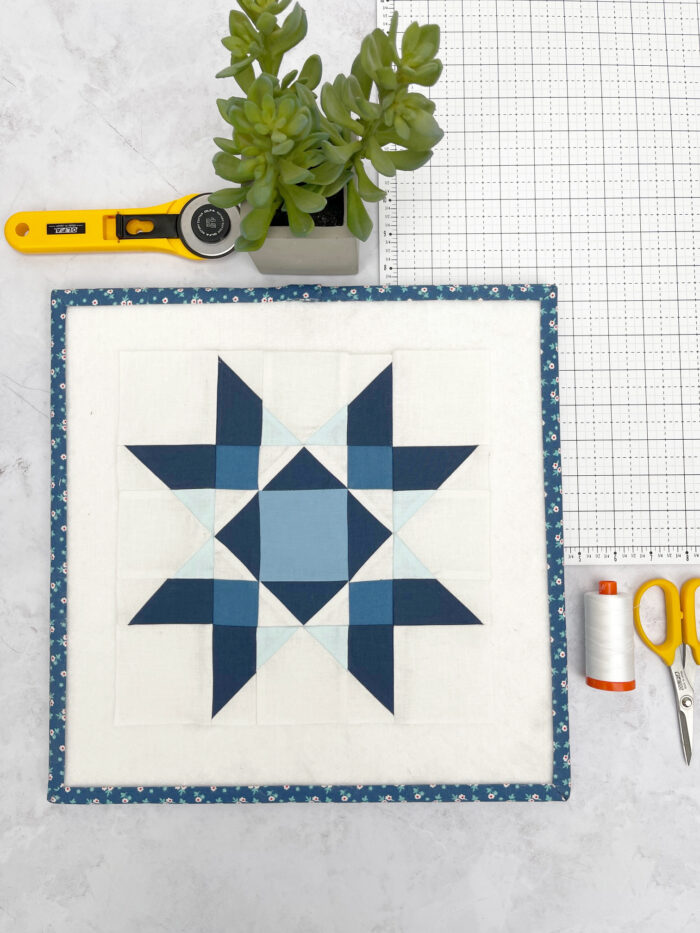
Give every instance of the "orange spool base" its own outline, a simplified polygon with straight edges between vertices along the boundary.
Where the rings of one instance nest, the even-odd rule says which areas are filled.
[[[618,682],[611,682],[598,680],[590,677],[586,677],[586,683],[590,686],[596,689],[615,692],[622,692],[634,690],[636,686],[636,681]]]

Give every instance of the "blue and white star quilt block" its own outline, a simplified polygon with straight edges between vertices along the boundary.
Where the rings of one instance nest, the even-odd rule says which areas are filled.
[[[103,290],[53,294],[51,697],[51,800],[226,802],[309,800],[563,799],[568,795],[568,734],[563,593],[555,290],[550,286],[335,288]]]
[[[211,640],[211,699],[207,716],[213,720],[288,720],[293,709],[300,722],[401,719],[405,703],[395,683],[395,632],[402,627],[480,626],[489,615],[481,583],[489,578],[488,446],[485,441],[483,372],[488,363],[486,353],[374,354],[225,352],[190,354],[138,353],[122,361],[131,382],[122,407],[122,433],[146,440],[149,414],[142,404],[128,408],[134,383],[149,382],[160,372],[161,392],[184,372],[201,371],[199,387],[192,387],[188,407],[200,426],[174,427],[165,443],[127,443],[120,450],[124,488],[121,495],[120,582],[128,631],[120,631],[119,646],[125,657],[130,709],[135,685],[127,659],[140,639],[134,627],[185,626],[206,626]],[[164,693],[156,704],[145,693],[143,718],[183,716],[178,702],[171,709]],[[442,411],[429,403],[429,386],[440,379],[449,398]],[[466,383],[474,398],[470,415],[453,404]],[[200,688],[184,721],[205,721]],[[263,667],[280,652],[275,685]],[[293,683],[297,667],[306,672],[315,689]],[[317,695],[321,668],[331,688],[326,698]],[[394,425],[397,393],[404,424]],[[287,679],[293,703],[278,686]],[[152,592],[147,595],[143,580],[150,575]],[[163,633],[157,633],[157,652],[162,652]]]

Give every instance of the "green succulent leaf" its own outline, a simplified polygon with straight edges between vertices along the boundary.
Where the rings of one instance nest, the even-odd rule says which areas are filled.
[[[344,189],[353,176],[353,172],[350,170],[344,170],[336,181],[325,186],[323,190],[323,194],[327,199],[331,197],[335,194]]]
[[[272,203],[275,197],[275,184],[276,178],[274,170],[268,169],[267,173],[250,187],[247,194],[247,199],[253,208],[262,208],[269,207]]]
[[[361,198],[353,181],[349,181],[347,188],[347,222],[349,230],[360,240],[366,241],[370,234],[373,226],[372,222]]]
[[[394,10],[390,23],[390,27],[387,35],[395,50],[398,30],[398,11]]]
[[[260,16],[266,12],[276,16],[287,8],[291,0],[259,0],[238,0],[240,6],[250,17],[253,22],[257,22]]]
[[[306,83],[298,80],[295,84],[293,89],[300,103],[308,108],[312,111],[317,109],[316,96]]]
[[[229,112],[229,119],[235,130],[242,134],[248,134],[252,132],[253,127],[246,118],[244,113],[243,108],[231,108]]]
[[[261,13],[257,20],[256,25],[261,34],[265,36],[269,36],[277,26],[276,16],[268,10]]]
[[[415,109],[422,110],[429,113],[434,113],[436,106],[434,101],[419,92],[412,92],[408,93],[403,93],[400,97],[400,103],[410,109]]]
[[[410,138],[411,144],[410,148],[419,148],[426,149],[431,148],[438,143],[444,135],[442,130],[433,116],[429,112],[417,110],[411,113],[406,115],[405,119],[410,128]],[[424,145],[417,146],[417,142],[424,142]]]
[[[360,96],[356,98],[355,107],[357,113],[364,123],[370,123],[381,120],[382,115],[381,106],[378,104],[367,100]]]
[[[381,174],[391,176],[395,175],[395,167],[388,153],[384,151],[374,138],[370,138],[367,142],[366,150],[367,156],[376,170]]]
[[[280,85],[282,89],[288,88],[292,83],[296,77],[299,72],[295,69],[286,74],[281,81]]]
[[[363,91],[359,81],[356,76],[351,74],[348,78],[346,85],[352,101],[351,105],[362,119],[369,122],[379,120],[382,114],[382,109],[380,104],[369,101]]]
[[[226,48],[233,52],[242,45],[246,44],[251,45],[258,42],[259,36],[257,31],[247,16],[242,12],[232,10],[229,15],[229,28],[230,36],[224,38],[222,41]]]
[[[244,93],[247,93],[255,78],[255,73],[252,64],[246,68],[239,72],[235,77],[236,82]]]
[[[350,88],[348,80],[344,75],[338,75],[332,83],[332,87],[336,95],[342,106],[350,115],[355,105],[355,100]]]
[[[353,163],[355,168],[357,189],[361,198],[366,201],[374,202],[383,200],[386,194],[384,190],[375,185],[370,179],[360,158],[356,158]]]
[[[305,11],[297,3],[284,21],[281,27],[271,34],[268,38],[267,47],[274,55],[280,57],[303,40],[307,33],[308,25]]]
[[[318,144],[328,139],[328,135],[325,131],[320,131],[309,134],[306,138],[301,139],[297,139],[295,148],[300,152],[305,152],[310,149],[314,150],[313,154],[309,153],[308,158],[313,158],[316,160],[314,164],[319,164],[323,159],[323,155],[318,147]]]
[[[262,123],[262,114],[260,106],[251,99],[247,99],[243,105],[243,112],[247,121],[254,127]]]
[[[351,72],[358,82],[365,98],[369,98],[372,86],[372,80],[368,73],[365,70],[361,62],[359,54],[355,59],[352,65]]]
[[[242,235],[239,235],[235,241],[234,248],[236,252],[249,252],[256,251],[261,248],[265,241],[265,236],[256,241],[250,241]]]
[[[219,98],[216,102],[220,113],[222,117],[227,123],[231,124],[232,122],[230,114],[230,109],[231,105],[228,99],[223,99]]]
[[[326,161],[314,168],[311,172],[313,184],[328,185],[336,181],[340,176],[344,168],[344,163],[335,163]],[[328,197],[327,192],[323,193]]]
[[[385,65],[378,68],[376,72],[376,81],[380,90],[385,91],[394,91],[398,86],[398,78],[396,73],[390,65]]]
[[[404,142],[408,141],[410,137],[410,128],[404,119],[397,115],[394,120],[393,126],[398,137]]]
[[[326,141],[321,144],[323,152],[331,162],[342,165],[346,165],[353,155],[360,150],[362,144],[358,141],[354,141],[341,145],[333,145]]]
[[[405,61],[410,61],[415,53],[420,41],[420,25],[416,22],[412,22],[406,29],[403,35],[401,47],[401,58]]]
[[[312,91],[317,87],[321,80],[322,76],[322,62],[320,56],[315,54],[307,58],[299,74],[298,81]]]
[[[366,37],[362,42],[359,56],[361,66],[366,73],[372,78],[374,78],[378,69],[382,66],[381,58],[371,35]]]
[[[363,125],[352,117],[351,113],[343,104],[334,87],[330,83],[325,83],[321,91],[321,104],[326,115],[329,119],[343,127],[357,133],[363,133],[364,129]]]
[[[432,150],[422,151],[415,151],[403,149],[397,150],[387,150],[386,153],[392,161],[397,170],[408,171],[416,170],[428,162],[432,155]]]
[[[371,34],[378,57],[383,65],[388,65],[398,60],[394,49],[391,42],[386,34],[381,29],[376,28]]]
[[[229,32],[231,35],[235,35],[239,29],[253,29],[249,16],[245,13],[234,9],[229,12]]]
[[[305,236],[315,227],[312,217],[307,213],[298,208],[291,197],[285,197],[285,205],[288,217],[289,229],[294,236]]]
[[[297,102],[295,98],[290,92],[282,97],[277,99],[277,104],[275,126],[279,128],[285,126],[297,109]],[[288,78],[291,74],[295,76],[297,72],[289,72]]]
[[[254,242],[264,240],[267,234],[275,209],[271,206],[253,209],[242,218],[240,230],[242,235],[246,240]]]
[[[248,99],[261,107],[263,98],[267,95],[272,95],[274,91],[274,81],[273,76],[262,72],[254,81],[248,93]]]
[[[283,142],[277,143],[271,147],[271,153],[275,156],[284,156],[290,153],[294,147],[294,141],[290,139],[287,139]]]
[[[295,207],[302,211],[310,214],[322,210],[326,205],[326,198],[322,195],[307,188],[302,187],[298,185],[288,185],[280,182],[280,190],[287,204],[291,200]]]
[[[272,93],[263,96],[261,109],[262,117],[265,123],[270,123],[274,118],[276,114],[276,105]]]
[[[238,155],[239,151],[238,149],[231,139],[228,139],[220,137],[215,137],[213,141],[224,152],[234,155]]]
[[[219,190],[210,194],[208,199],[210,203],[221,208],[227,209],[241,204],[246,198],[248,189],[245,187],[227,188]]]
[[[248,57],[237,62],[218,72],[215,77],[220,78],[235,77],[251,65],[254,60],[252,56],[248,56]]]
[[[415,83],[424,86],[432,86],[437,82],[442,72],[442,63],[438,58],[415,69],[409,70],[411,80]]]
[[[250,164],[250,160],[243,161],[227,153],[219,152],[212,159],[216,174],[227,180],[239,183],[252,180],[253,176],[253,168]]]
[[[293,185],[309,181],[316,181],[311,171],[284,158],[280,158],[278,164],[280,175],[285,184]]]
[[[438,25],[434,24],[428,24],[421,27],[419,40],[413,56],[416,63],[424,63],[429,61],[435,57],[438,51],[440,43],[440,29]]]
[[[289,136],[297,137],[303,134],[310,128],[311,122],[309,112],[305,109],[299,109],[289,121],[285,130]]]

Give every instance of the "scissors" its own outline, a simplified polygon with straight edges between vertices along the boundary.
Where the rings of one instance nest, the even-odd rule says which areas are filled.
[[[700,645],[696,625],[695,600],[696,592],[700,585],[700,578],[689,579],[682,586],[679,593],[677,586],[667,579],[657,578],[645,583],[636,591],[633,608],[635,629],[644,643],[652,652],[659,656],[670,669],[677,707],[683,751],[686,763],[690,764],[692,752],[693,728],[694,685],[696,671],[700,663]],[[640,617],[640,606],[644,594],[653,587],[659,587],[664,592],[666,627],[665,639],[657,645],[651,641],[644,630]]]

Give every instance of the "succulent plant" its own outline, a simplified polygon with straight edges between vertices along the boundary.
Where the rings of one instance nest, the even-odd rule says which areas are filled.
[[[431,86],[437,82],[443,66],[436,57],[440,39],[439,26],[410,23],[397,48],[397,14],[393,16],[388,34],[377,28],[364,39],[349,76],[340,75],[322,87],[319,100],[315,92],[322,79],[322,64],[319,55],[311,55],[300,70],[278,77],[284,54],[303,40],[307,31],[307,15],[297,3],[280,23],[278,18],[292,0],[237,0],[240,10],[230,11],[229,34],[221,41],[231,54],[231,63],[216,76],[235,79],[243,95],[218,100],[219,112],[232,128],[231,138],[215,138],[220,151],[213,158],[216,174],[238,186],[213,192],[209,201],[225,209],[247,202],[236,247],[240,252],[260,249],[276,212],[282,207],[293,235],[304,236],[314,227],[313,214],[323,209],[329,197],[347,187],[347,223],[352,234],[365,241],[373,226],[364,203],[381,200],[386,193],[370,179],[365,163],[369,162],[380,175],[393,176],[397,170],[414,170],[426,163],[443,134],[434,116],[434,103],[410,85]]]

